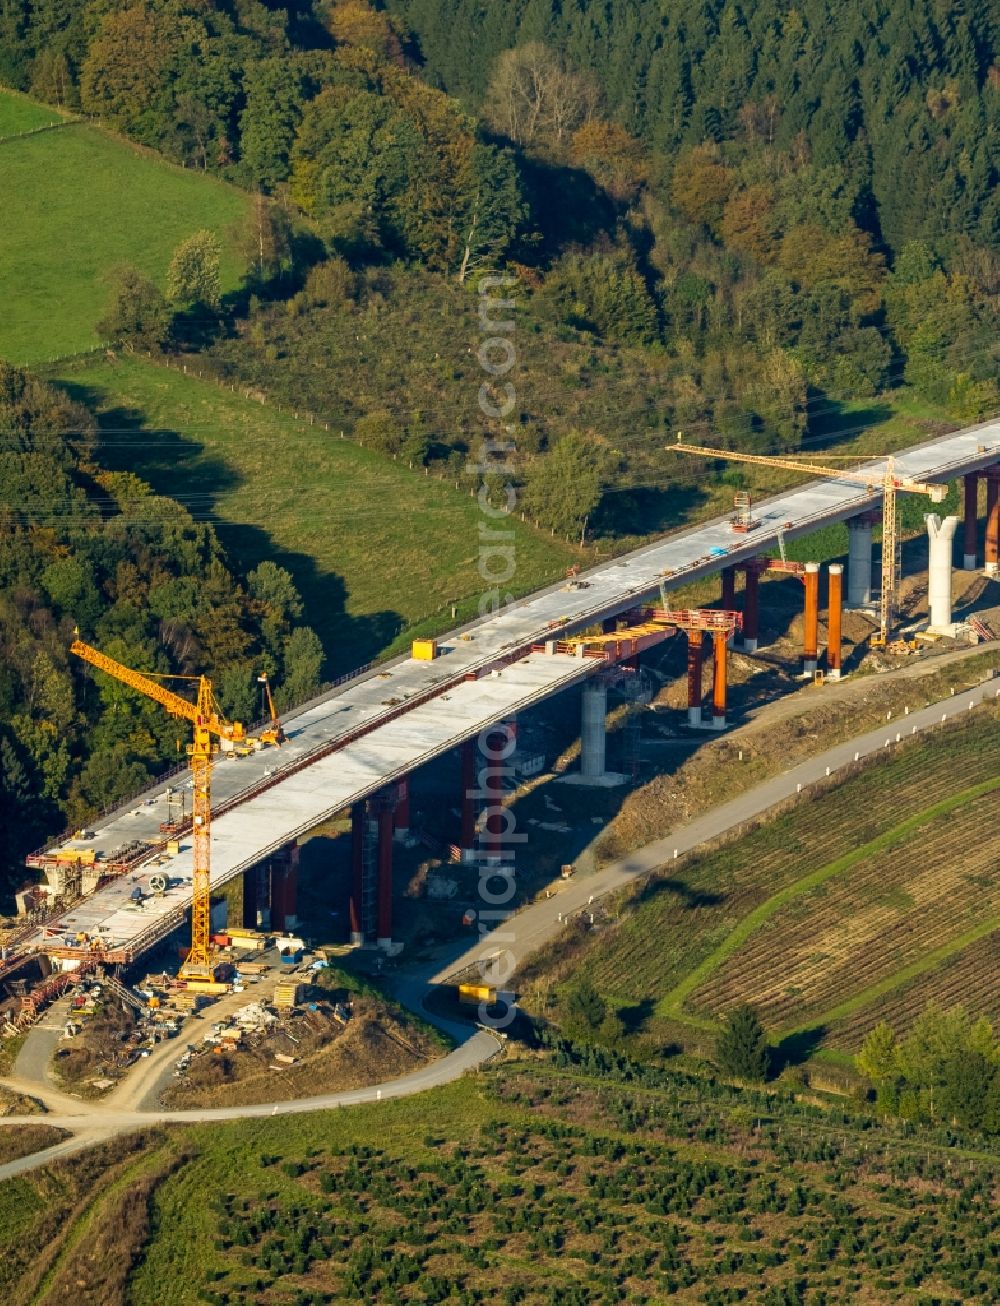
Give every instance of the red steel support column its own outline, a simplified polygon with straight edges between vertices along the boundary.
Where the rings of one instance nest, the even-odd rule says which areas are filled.
[[[805,591],[804,620],[803,676],[812,679],[818,665],[818,609],[819,587],[819,563],[807,562],[802,579]]]
[[[986,473],[987,485],[987,513],[984,558],[984,570],[987,575],[996,576],[998,571],[998,546],[1000,546],[1000,470],[992,468]]]
[[[713,716],[712,725],[714,729],[724,729],[726,724],[727,692],[727,634],[723,631],[714,631],[713,636]]]
[[[721,578],[722,587],[721,592],[721,607],[727,611],[732,611],[735,606],[735,593],[736,571],[735,566],[727,566],[722,569]]]
[[[361,945],[364,941],[362,918],[362,906],[364,871],[364,850],[365,828],[367,821],[364,800],[353,805],[351,812],[351,865],[352,871],[349,913],[350,940],[352,944]]]
[[[407,774],[398,782],[396,803],[394,813],[394,829],[397,838],[403,839],[408,835],[410,826],[410,778]]]
[[[461,823],[460,846],[463,861],[471,861],[475,849],[477,808],[474,795],[477,790],[477,740],[473,738],[464,742],[461,749]]]
[[[296,928],[297,923],[297,884],[299,853],[298,845],[293,842],[274,854],[271,860],[271,929],[286,931]]]
[[[242,924],[244,928],[254,929],[258,928],[258,918],[257,914],[259,897],[258,891],[260,867],[254,867],[244,873],[242,877],[243,884],[242,903]]]
[[[377,860],[378,870],[377,893],[377,942],[379,946],[387,946],[391,941],[392,919],[392,887],[393,837],[393,804],[388,800],[378,813],[378,847]]]
[[[843,568],[842,564],[834,563],[829,566],[828,630],[827,673],[830,679],[838,680],[841,676],[842,647],[842,584]]]
[[[977,563],[978,543],[978,473],[972,472],[964,476],[964,530],[963,569],[975,571]]]
[[[503,811],[504,779],[511,769],[511,758],[516,748],[517,722],[513,720],[492,726],[488,731],[480,758],[481,764],[478,777],[480,791],[486,802],[486,813],[480,834],[480,847],[487,858],[500,858],[508,827],[508,819]]]
[[[744,614],[742,646],[745,652],[755,652],[758,646],[759,630],[759,599],[760,569],[755,562],[747,565],[745,572]]]
[[[703,631],[690,629],[686,632],[688,641],[687,658],[688,720],[689,725],[696,726],[701,725],[703,688],[702,684],[703,670]]]

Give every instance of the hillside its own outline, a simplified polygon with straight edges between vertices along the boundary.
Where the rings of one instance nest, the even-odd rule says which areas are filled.
[[[0,139],[6,139],[46,127],[50,127],[64,123],[67,117],[63,112],[55,108],[33,100],[25,95],[0,88]]]
[[[737,840],[665,868],[606,909],[593,931],[574,929],[535,960],[525,978],[528,1008],[561,1021],[575,976],[588,975],[631,1035],[654,1041],[685,1036],[697,1045],[728,1011],[744,1001],[758,1006],[774,1040],[853,1053],[866,1033],[889,1012],[905,1032],[932,998],[963,1002],[974,1016],[997,1016],[993,949],[985,944],[1000,930],[1000,908],[988,871],[1000,854],[985,817],[997,789],[994,762],[1000,731],[1000,716],[988,708],[984,716],[938,730],[930,741],[907,744],[891,761],[880,762]]]
[[[388,0],[387,8],[413,30],[424,75],[488,117],[497,110],[497,63],[506,50],[542,41],[563,54],[573,68],[592,77],[613,116],[666,160],[706,141],[723,142],[747,135],[783,151],[799,138],[832,178],[840,165],[848,164],[854,209],[862,225],[877,223],[888,246],[895,250],[914,238],[946,250],[960,233],[996,249],[997,134],[1000,123],[997,11],[988,0],[970,0],[960,6],[942,6],[931,0],[880,0],[832,14],[828,5],[809,0],[791,7],[779,0],[746,6],[732,0],[694,3],[613,5],[599,0],[512,0],[485,13],[479,0]],[[835,203],[835,194],[825,186],[819,204]]]
[[[4,197],[4,239],[0,248],[0,277],[5,287],[5,309],[0,327],[0,356],[19,364],[34,363],[90,349],[101,343],[94,327],[109,300],[108,273],[123,263],[131,263],[162,286],[171,255],[181,241],[200,229],[214,230],[223,242],[222,283],[225,291],[237,287],[244,267],[227,232],[248,211],[249,197],[220,181],[183,170],[84,123],[69,123],[49,131],[0,141],[0,184]],[[5,125],[25,131],[55,116],[52,111],[0,92],[0,136]]]
[[[989,1298],[994,1287],[988,1252],[996,1236],[997,1161],[977,1139],[945,1132],[915,1140],[906,1124],[880,1123],[863,1107],[838,1099],[735,1087],[710,1076],[640,1065],[610,1054],[566,1046],[520,1059],[516,1049],[498,1068],[420,1096],[330,1112],[149,1131],[0,1184],[0,1285],[10,1306],[60,1306],[70,1298],[86,1306],[186,1306],[195,1300],[226,1306],[249,1301],[265,1306],[353,1306],[358,1300],[552,1306],[755,1301],[765,1306],[812,1302],[955,1303]]]
[[[323,640],[329,676],[354,669],[387,648],[402,647],[414,632],[450,625],[453,603],[464,618],[475,614],[481,593],[491,588],[478,573],[480,511],[465,482],[460,488],[341,437],[214,383],[136,359],[101,360],[82,360],[58,371],[59,383],[98,414],[101,455],[112,468],[139,473],[160,492],[177,498],[197,520],[212,522],[234,558],[248,569],[268,559],[290,571],[310,621]],[[508,589],[523,593],[562,575],[578,555],[564,543],[513,519],[515,574]]]
[[[75,631],[129,665],[155,672],[211,675],[224,710],[237,720],[254,721],[260,712],[256,676],[265,665],[288,700],[307,698],[318,686],[323,654],[315,633],[299,622],[303,605],[289,574],[270,562],[238,574],[211,525],[166,492],[157,496],[132,465],[120,471],[105,463],[96,425],[89,411],[27,374],[0,361],[0,896],[24,880],[23,855],[53,834],[85,823],[95,812],[135,791],[176,758],[176,728],[156,705],[104,677],[87,677],[68,651]]]

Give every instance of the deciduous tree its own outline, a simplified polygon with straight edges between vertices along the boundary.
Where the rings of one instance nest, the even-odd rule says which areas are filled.
[[[595,112],[599,98],[595,83],[587,76],[570,70],[556,52],[540,42],[530,42],[500,54],[484,102],[484,116],[496,131],[525,146],[558,151],[566,146],[572,133]]]
[[[169,338],[170,313],[165,297],[156,285],[132,265],[123,265],[112,274],[112,290],[106,315],[95,325],[98,333],[103,340],[117,347],[126,346],[148,351],[158,351]]]
[[[178,246],[172,258],[167,275],[167,294],[171,302],[182,307],[204,306],[217,307],[221,296],[221,248],[217,237],[211,231],[202,230],[189,237]]]

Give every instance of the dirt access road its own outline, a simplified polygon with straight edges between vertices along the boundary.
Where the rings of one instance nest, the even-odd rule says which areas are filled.
[[[147,1125],[166,1123],[202,1123],[328,1109],[412,1095],[452,1081],[496,1056],[501,1044],[495,1034],[444,1019],[427,1011],[422,1004],[430,986],[492,958],[502,958],[504,983],[524,959],[559,933],[569,916],[588,909],[589,903],[641,876],[757,817],[861,759],[1000,697],[1000,679],[990,678],[969,691],[957,694],[828,750],[718,807],[670,835],[589,876],[571,881],[553,898],[533,903],[469,949],[459,943],[450,955],[396,980],[395,997],[456,1039],[457,1047],[441,1059],[404,1077],[368,1088],[295,1100],[225,1108],[202,1108],[171,1112],[134,1106],[148,1095],[156,1065],[149,1066],[120,1102],[85,1103],[53,1091],[48,1085],[11,1078],[0,1083],[43,1100],[51,1114],[3,1117],[0,1125],[49,1124],[73,1131],[74,1137],[42,1151],[0,1166],[0,1180],[21,1174],[108,1137]]]

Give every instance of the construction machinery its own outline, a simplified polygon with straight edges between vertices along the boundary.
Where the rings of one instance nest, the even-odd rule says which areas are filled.
[[[794,471],[829,479],[837,479],[864,485],[870,495],[882,494],[882,580],[880,597],[879,632],[871,641],[882,648],[888,645],[894,631],[900,566],[896,509],[896,496],[899,491],[924,494],[934,503],[941,503],[947,495],[947,486],[918,481],[896,473],[894,459],[891,455],[880,456],[884,465],[880,468],[835,468],[807,460],[813,455],[800,455],[795,457],[751,454],[729,450],[684,444],[682,434],[678,433],[676,443],[666,448],[691,455]],[[779,534],[779,539],[783,545],[783,534]]]
[[[752,517],[752,497],[747,491],[738,491],[734,497],[734,514],[730,519],[730,523],[734,531],[741,533],[748,533],[758,526],[759,522]]]
[[[191,761],[193,796],[192,819],[194,860],[192,888],[192,923],[191,948],[181,971],[181,978],[198,980],[213,979],[213,968],[210,935],[210,860],[211,768],[220,740],[237,749],[246,742],[243,724],[226,721],[214,697],[211,681],[206,676],[150,676],[131,669],[79,640],[74,640],[70,651],[93,666],[161,705],[171,715],[187,720],[193,726],[193,742],[186,748]],[[158,680],[186,680],[197,684],[197,695],[194,703],[164,687]]]
[[[270,721],[270,726],[259,732],[257,737],[261,744],[280,746],[286,739],[280,720],[276,711],[267,674],[263,672],[257,677],[258,683],[262,684]]]

